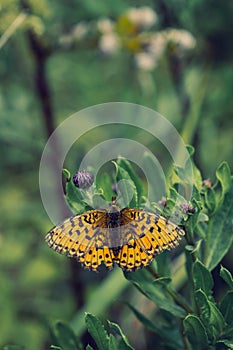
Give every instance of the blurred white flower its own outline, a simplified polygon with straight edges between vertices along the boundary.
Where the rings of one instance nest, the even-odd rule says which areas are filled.
[[[75,40],[82,40],[85,36],[87,33],[89,29],[89,28],[88,24],[84,22],[81,22],[79,23],[73,27],[72,31],[72,35]]]
[[[139,8],[130,8],[127,12],[127,16],[132,23],[140,27],[149,27],[156,23],[157,19],[157,15],[153,10],[153,9],[147,6]]]
[[[107,33],[101,36],[99,43],[99,47],[102,52],[106,54],[113,54],[118,51],[118,50],[120,46],[120,42],[119,38],[117,34],[113,32],[109,32],[111,33]]]
[[[194,48],[196,44],[196,40],[193,35],[189,32],[185,30],[173,29],[169,29],[165,31],[167,39],[167,40],[181,48],[179,49],[186,50],[192,49]]]
[[[166,38],[163,33],[159,33],[161,32],[154,34],[149,37],[148,40],[147,45],[148,43],[148,48],[147,50],[157,59],[159,59],[162,55],[164,52],[166,45]]]
[[[140,52],[135,55],[135,61],[138,68],[145,71],[151,71],[156,67],[157,63],[157,62],[154,56],[149,53],[144,52]]]
[[[110,19],[106,18],[104,18],[97,21],[97,26],[98,30],[102,33],[108,33],[113,32],[113,23]]]

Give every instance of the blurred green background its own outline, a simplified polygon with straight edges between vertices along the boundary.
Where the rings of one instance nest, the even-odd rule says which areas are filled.
[[[41,156],[48,137],[56,126],[72,114],[86,107],[101,103],[119,101],[136,103],[155,109],[173,123],[186,142],[195,146],[195,161],[205,177],[213,181],[214,171],[222,160],[227,160],[232,168],[233,140],[233,108],[232,25],[233,5],[230,0],[221,2],[210,0],[180,1],[126,1],[120,0],[116,2],[87,0],[70,0],[66,2],[27,0],[2,0],[0,11],[0,153],[1,157],[0,192],[0,347],[7,343],[24,345],[28,349],[48,349],[50,342],[48,326],[59,319],[69,322],[77,318],[85,344],[86,334],[82,333],[83,311],[95,312],[120,324],[132,343],[146,347],[143,330],[126,308],[114,299],[124,299],[121,292],[142,310],[149,313],[150,305],[128,285],[120,271],[96,274],[82,270],[78,264],[50,251],[42,238],[52,225],[43,207],[39,194],[38,169]],[[181,37],[168,40],[158,60],[151,62],[155,58],[150,51],[150,39],[156,34],[167,35],[169,29],[186,30],[196,43],[187,48]],[[81,159],[92,146],[103,140],[114,136],[114,132],[109,128],[85,135],[80,141],[76,158],[67,160],[68,164],[75,169]],[[135,22],[129,15],[134,7],[140,8],[147,6],[148,24]],[[140,141],[162,157],[166,157],[157,146],[156,142],[142,135]],[[109,30],[118,41],[118,47],[104,47],[104,36]],[[111,20],[111,29],[103,27],[103,19]],[[124,136],[133,135],[132,130],[126,130]],[[135,339],[135,329],[139,331]]]

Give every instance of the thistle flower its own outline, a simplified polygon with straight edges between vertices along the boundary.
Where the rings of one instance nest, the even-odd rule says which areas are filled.
[[[86,189],[90,187],[93,184],[94,180],[94,175],[89,172],[85,170],[81,171],[76,172],[73,177],[73,182],[75,186],[81,189]]]
[[[193,205],[185,203],[181,203],[180,206],[182,212],[186,214],[187,213],[193,213],[191,214],[195,213],[195,207]]]

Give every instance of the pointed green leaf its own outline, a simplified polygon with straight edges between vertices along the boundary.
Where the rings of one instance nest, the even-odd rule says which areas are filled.
[[[115,337],[111,334],[109,336],[109,350],[119,350],[118,343],[118,342]]]
[[[221,184],[223,194],[224,194],[230,189],[231,185],[231,173],[230,168],[227,162],[225,161],[219,165],[219,166],[216,171],[216,176],[219,181]]]
[[[205,192],[205,200],[206,206],[208,209],[209,216],[210,214],[214,212],[216,208],[216,204],[215,191],[214,192],[213,188],[207,188]]]
[[[233,214],[233,184],[231,189],[225,196],[222,207],[217,211],[215,215],[210,218],[209,222],[207,235],[205,243],[205,258],[204,262],[207,268],[211,271],[218,264],[227,252],[232,244],[233,238],[233,226],[232,222]]]
[[[54,330],[56,338],[57,338],[58,344],[64,350],[76,350],[80,349],[78,340],[72,329],[66,323],[59,321],[55,324],[55,330]]]
[[[209,349],[208,348],[208,339],[206,331],[204,325],[199,317],[190,314],[188,315],[187,315],[183,322],[184,330],[187,337],[191,345],[197,350]]]
[[[129,207],[134,208],[138,206],[138,195],[136,187],[133,181],[127,171],[123,168],[113,161],[114,166],[115,164],[116,170],[116,179],[118,184],[118,190],[120,189],[120,194],[118,200],[119,201],[123,201],[123,206],[125,207]],[[119,187],[119,183],[121,183],[121,185],[119,189]]]
[[[108,173],[104,173],[100,176],[97,176],[96,181],[96,186],[98,190],[102,190],[105,200],[109,201],[109,202],[113,199],[111,198],[116,196],[116,195],[114,191],[112,189],[113,182],[109,174]]]
[[[68,170],[64,168],[62,170],[62,174],[68,182],[69,180],[70,182],[71,176],[71,175],[69,171],[70,170]]]
[[[211,296],[212,296],[212,291],[214,284],[212,276],[208,269],[198,260],[196,260],[193,265],[193,279],[195,291],[196,290],[200,289],[204,291],[204,292],[208,297]]]
[[[220,310],[222,313],[226,322],[230,325],[233,325],[233,291],[229,291],[224,297],[220,305]]]
[[[130,177],[134,183],[135,184],[138,196],[140,199],[143,195],[143,187],[142,182],[140,178],[136,173],[133,168],[131,164],[127,159],[120,157],[117,160],[117,164],[121,167],[125,169],[128,173]]]
[[[232,290],[233,288],[233,279],[231,274],[227,269],[222,266],[221,265],[220,274],[220,275],[223,279],[228,285]]]
[[[208,299],[204,292],[201,290],[197,290],[194,294],[195,299],[199,312],[201,319],[206,329],[208,336],[211,334],[211,331],[209,326],[210,314],[211,313],[210,308],[208,301]]]
[[[180,306],[176,305],[173,299],[169,293],[166,289],[166,285],[158,281],[154,280],[149,272],[144,269],[142,270],[136,271],[133,273],[124,272],[126,278],[132,282],[139,290],[156,304],[160,308],[167,311],[174,316],[180,317],[184,317],[186,313]]]
[[[85,319],[88,331],[90,333],[94,340],[99,350],[108,350],[109,341],[109,337],[101,321],[95,316],[89,313],[87,313]]]
[[[108,321],[109,328],[113,331],[120,336],[120,341],[118,346],[118,350],[134,350],[134,349],[129,343],[127,338],[123,333],[120,327],[115,323]]]
[[[147,328],[158,335],[158,336],[162,338],[163,342],[167,345],[172,348],[177,349],[181,348],[182,344],[180,337],[179,327],[171,327],[171,325],[167,326],[163,325],[158,324],[160,323],[155,323],[150,320],[144,315],[143,314],[128,303],[126,303],[128,306],[133,312],[140,322]]]
[[[214,303],[208,299],[206,295],[202,290],[199,290],[195,292],[195,299],[200,311],[200,317],[205,327],[208,337],[211,341],[216,341],[216,340],[221,332],[225,324],[225,322],[223,316],[220,311]]]
[[[78,214],[83,212],[84,210],[85,212],[85,204],[83,201],[83,197],[79,188],[75,187],[75,186],[72,181],[66,183],[66,199],[70,207],[75,214]]]
[[[86,350],[94,350],[93,347],[92,348],[89,344],[86,346]]]
[[[213,331],[215,336],[215,340],[217,337],[218,339],[219,333],[220,335],[225,325],[225,321],[223,316],[219,309],[217,308],[216,304],[210,301],[209,301],[211,313],[210,324],[213,325]]]

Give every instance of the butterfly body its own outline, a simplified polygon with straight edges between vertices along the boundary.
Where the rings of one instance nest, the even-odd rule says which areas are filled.
[[[120,209],[114,203],[107,209],[101,209],[91,210],[81,214],[71,217],[49,231],[45,238],[51,248],[58,252],[75,258],[81,262],[83,266],[91,270],[96,271],[103,262],[107,268],[112,268],[114,262],[120,266],[123,270],[134,271],[150,264],[155,256],[163,250],[173,248],[178,245],[178,241],[185,233],[180,227],[166,219],[162,216],[154,213],[139,209],[132,209],[128,208]]]

